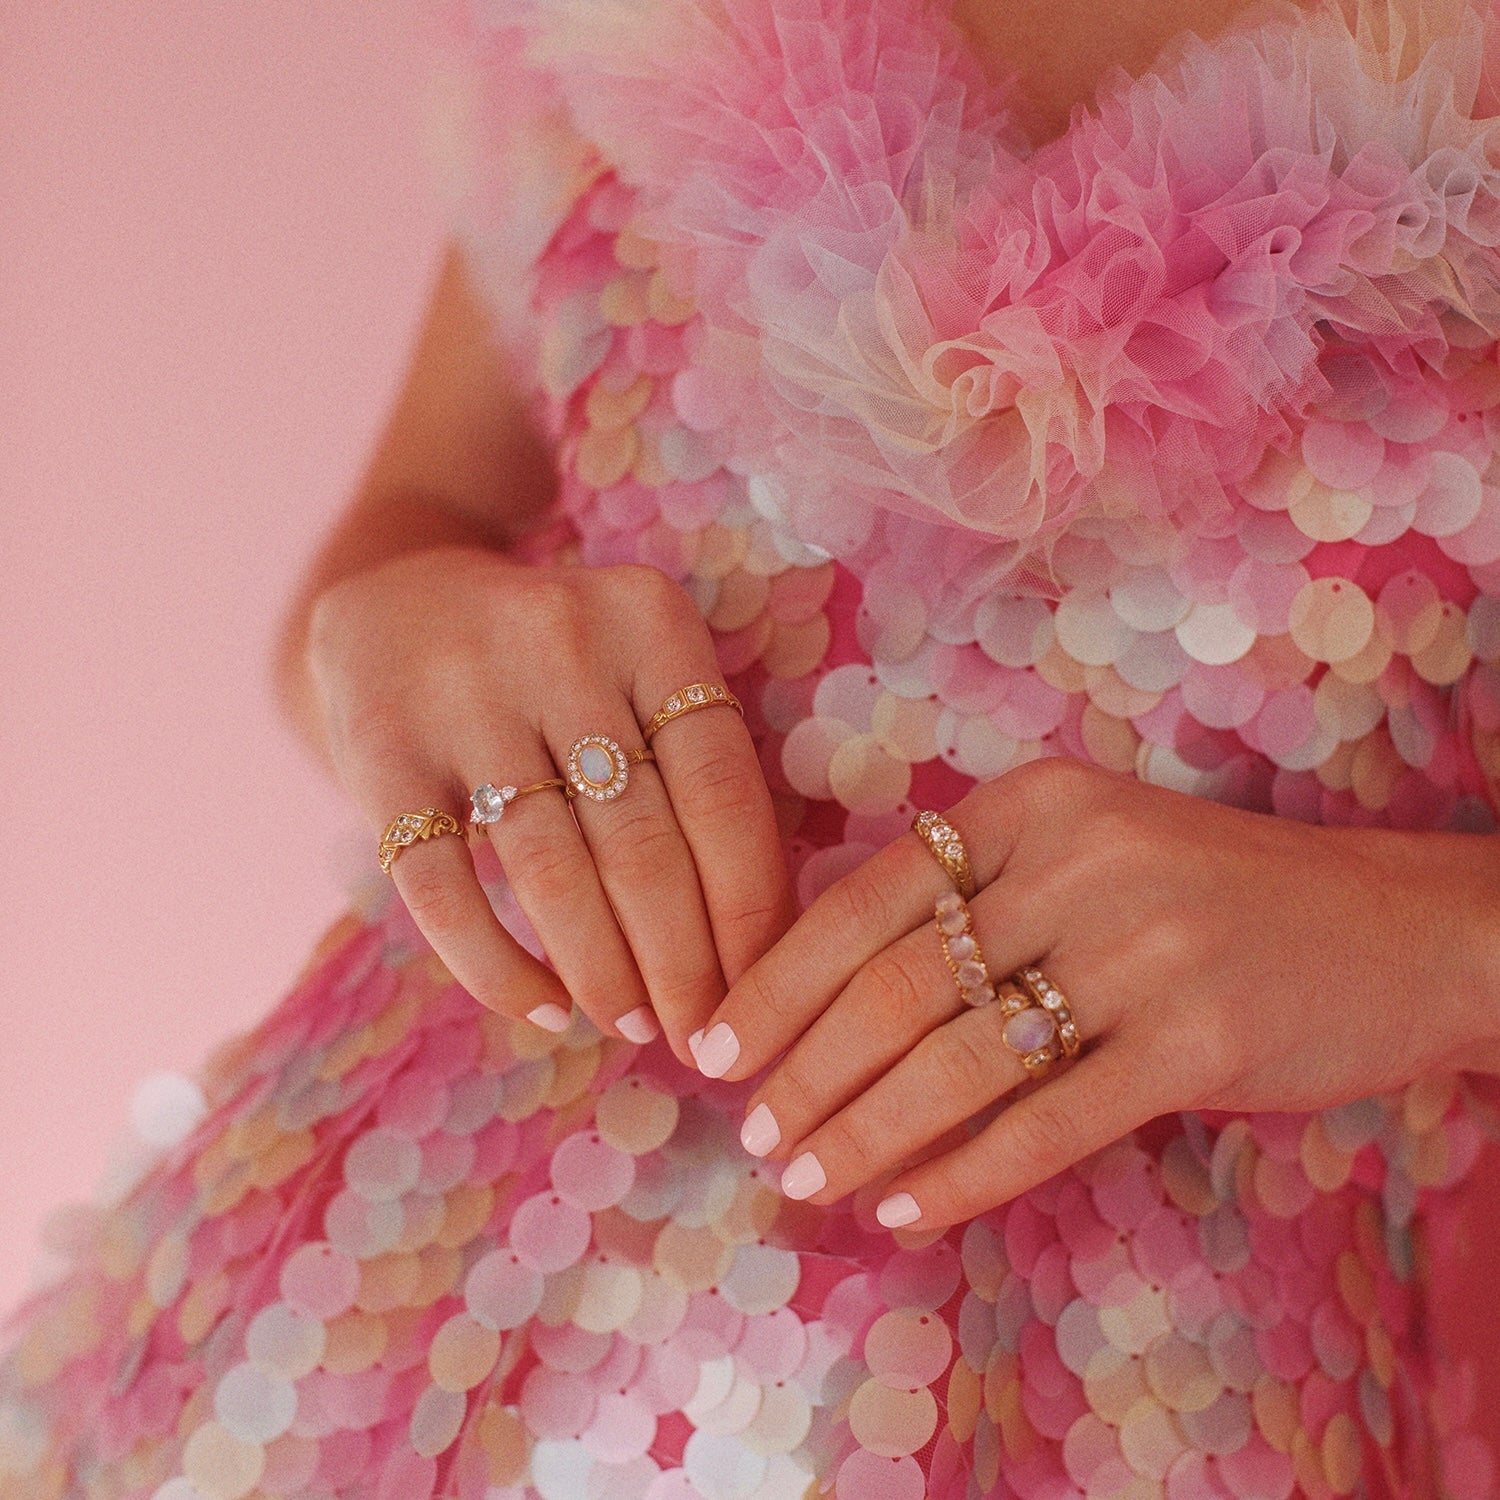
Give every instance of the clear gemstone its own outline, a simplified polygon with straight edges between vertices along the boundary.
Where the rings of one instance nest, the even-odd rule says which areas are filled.
[[[949,953],[955,962],[961,962],[974,958],[977,950],[977,946],[972,936],[966,935],[960,935],[952,938],[949,943]]]
[[[954,938],[963,933],[967,923],[966,918],[962,910],[944,910],[938,918],[939,929],[946,937]]]
[[[959,984],[965,988],[977,987],[987,982],[988,977],[984,965],[972,960],[958,964],[957,976]]]
[[[665,707],[665,711],[669,713],[676,713],[684,706],[680,697],[674,695],[667,700]]]
[[[699,687],[690,687],[687,691],[687,698],[694,704],[706,702],[706,694],[703,688]]]
[[[1059,1010],[1063,1004],[1062,997],[1055,991],[1043,991],[1042,998],[1042,1004],[1050,1010]]]
[[[516,787],[497,788],[491,784],[484,784],[476,789],[471,796],[473,810],[470,821],[484,825],[491,824],[499,820],[507,804],[516,794]]]
[[[1006,1044],[1014,1050],[1023,1054],[1030,1054],[1048,1045],[1054,1033],[1054,1023],[1049,1015],[1035,1007],[1029,1007],[1010,1018],[1005,1024],[1003,1035]]]
[[[970,1007],[975,1007],[993,1002],[995,998],[995,991],[992,985],[986,984],[976,987],[966,988],[963,992],[963,999]]]
[[[943,894],[936,903],[936,908],[939,913],[962,912],[962,899],[957,892]]]
[[[615,765],[608,751],[599,744],[590,744],[583,747],[579,753],[577,762],[580,773],[585,781],[596,787],[606,786],[615,773]]]

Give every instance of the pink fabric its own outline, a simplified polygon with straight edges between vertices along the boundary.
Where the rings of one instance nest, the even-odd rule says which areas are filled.
[[[1209,46],[1190,41],[1139,83],[1122,81],[1056,145],[1030,153],[943,18],[900,0],[864,12],[836,1],[504,0],[467,13],[475,68],[453,111],[481,129],[457,177],[476,259],[503,324],[523,347],[556,437],[562,504],[531,557],[650,562],[678,578],[702,609],[762,755],[804,901],[931,807],[1033,755],[1074,755],[1186,791],[1312,820],[1492,830],[1500,712],[1500,512],[1494,489],[1497,290],[1489,13],[1460,6],[1276,15]],[[991,1495],[1486,1495],[1493,1466],[1465,1429],[1473,1391],[1428,1339],[1425,1276],[1481,1144],[1484,1103],[1458,1078],[1310,1115],[1166,1117],[1008,1205],[938,1237],[878,1229],[872,1192],[826,1210],[787,1202],[736,1140],[746,1089],[687,1075],[663,1048],[600,1040],[581,1018],[562,1038],[478,1010],[387,899],[352,917],[261,1030],[229,1048],[206,1080],[206,1114],[122,1202],[76,1221],[77,1267],[23,1316],[0,1382],[0,1496],[101,1492],[177,1500],[258,1494],[642,1500],[964,1500]],[[496,910],[537,951],[498,869],[485,869]]]

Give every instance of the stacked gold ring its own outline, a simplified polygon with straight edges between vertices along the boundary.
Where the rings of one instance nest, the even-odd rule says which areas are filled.
[[[498,822],[511,802],[530,794],[551,789],[566,789],[567,783],[560,777],[553,777],[521,787],[510,785],[497,787],[489,782],[479,786],[471,794],[472,809],[469,819],[469,823],[483,827]]]
[[[463,834],[463,827],[453,815],[432,806],[416,812],[399,814],[388,826],[382,836],[378,851],[378,859],[383,872],[391,876],[393,864],[405,848],[418,841],[425,841],[448,833]]]
[[[648,744],[654,735],[668,723],[691,712],[720,705],[733,707],[743,718],[744,710],[740,700],[723,684],[699,682],[688,685],[671,693],[652,717],[642,735]]]
[[[947,819],[935,811],[919,811],[914,818],[911,826],[948,875],[962,897],[968,900],[975,896],[977,887],[968,855],[960,835]]]

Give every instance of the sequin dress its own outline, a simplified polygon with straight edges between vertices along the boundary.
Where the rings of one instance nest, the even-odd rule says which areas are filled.
[[[1117,80],[1060,141],[1032,151],[946,17],[918,0],[477,0],[456,22],[470,67],[446,98],[447,158],[473,263],[547,410],[562,484],[558,515],[531,555],[654,563],[699,603],[756,737],[803,901],[905,828],[911,815],[1035,755],[1073,755],[1185,791],[1321,823],[1489,830],[1500,763],[1500,143],[1495,15],[1465,3],[1274,13],[1208,44],[1187,38],[1140,81]],[[937,1237],[881,1231],[863,1197],[825,1209],[789,1202],[736,1141],[746,1089],[690,1076],[663,1049],[602,1039],[581,1019],[561,1038],[483,1011],[456,986],[388,895],[333,931],[296,990],[206,1072],[207,1113],[118,1202],[71,1219],[72,1269],[21,1313],[0,1381],[0,1497],[207,1500],[355,1496],[386,1500],[976,1500],[980,1497],[1486,1494],[1488,1466],[1463,1427],[1462,1381],[1430,1348],[1424,1326],[1424,1268],[1481,1137],[1465,1084],[1447,1078],[1313,1115],[1166,1117],[1007,1206]],[[536,943],[496,870],[491,897],[523,942]]]

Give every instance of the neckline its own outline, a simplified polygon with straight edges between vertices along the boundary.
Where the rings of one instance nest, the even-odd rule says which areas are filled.
[[[1003,52],[983,46],[969,26],[957,18],[957,0],[929,0],[921,5],[945,50],[1007,104],[1012,136],[1024,144],[1028,159],[1051,153],[1075,136],[1087,121],[1097,118],[1107,103],[1166,80],[1177,61],[1194,46],[1216,52],[1240,39],[1254,39],[1278,30],[1314,25],[1332,18],[1345,23],[1337,8],[1340,0],[1250,0],[1223,26],[1206,37],[1190,24],[1167,36],[1151,55],[1149,63],[1136,73],[1117,62],[1106,66],[1098,75],[1092,95],[1073,101],[1062,128],[1048,135],[1036,129],[1036,116],[1013,68],[1008,67]]]

